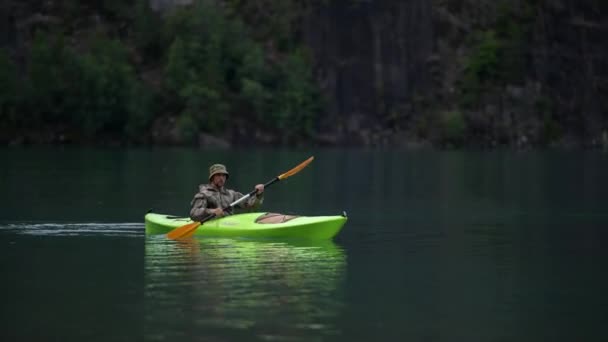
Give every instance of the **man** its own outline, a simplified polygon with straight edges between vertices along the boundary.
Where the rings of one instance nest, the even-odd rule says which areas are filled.
[[[195,221],[200,221],[205,217],[211,214],[220,217],[226,214],[232,214],[232,208],[225,213],[222,208],[226,208],[232,203],[245,195],[239,192],[225,188],[225,184],[229,176],[229,174],[225,166],[221,164],[212,164],[209,169],[209,184],[203,184],[199,185],[199,192],[196,194],[191,202],[190,218]],[[251,198],[238,204],[240,208],[253,208],[259,206],[263,201],[264,184],[259,184],[254,187],[258,191]]]

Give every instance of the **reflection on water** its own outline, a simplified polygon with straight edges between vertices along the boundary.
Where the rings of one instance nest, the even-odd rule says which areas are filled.
[[[229,239],[194,239],[186,241],[172,241],[159,236],[146,238],[145,271],[146,335],[149,340],[171,340],[179,336],[213,337],[225,339],[232,337],[252,337],[265,339],[306,338],[338,334],[337,327],[329,325],[341,311],[344,302],[340,290],[346,268],[346,256],[342,248],[330,241],[316,242],[235,240]]]

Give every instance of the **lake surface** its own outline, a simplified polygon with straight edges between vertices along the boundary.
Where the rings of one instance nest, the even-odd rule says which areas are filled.
[[[352,341],[383,340],[446,341],[604,341],[606,334],[604,323],[608,313],[608,250],[608,154],[591,151],[538,151],[450,152],[370,150],[252,150],[206,151],[190,149],[111,149],[39,147],[0,149],[0,253],[2,302],[0,336],[1,341],[223,341],[246,340],[273,341]],[[143,216],[148,210],[185,216],[198,184],[207,180],[209,163],[225,162],[231,174],[228,186],[245,192],[289,169],[313,154],[316,160],[298,174],[267,189],[263,210],[308,215],[348,213],[349,221],[334,241],[215,239],[203,238],[177,242],[144,234]]]

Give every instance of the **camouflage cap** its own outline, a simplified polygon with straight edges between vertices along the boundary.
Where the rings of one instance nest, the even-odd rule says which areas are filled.
[[[228,179],[229,175],[229,174],[226,168],[223,164],[214,164],[210,166],[209,171],[209,181],[211,181],[212,177],[216,174],[220,173],[225,174]]]

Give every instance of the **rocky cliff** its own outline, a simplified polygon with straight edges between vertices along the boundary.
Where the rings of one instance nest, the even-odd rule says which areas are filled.
[[[553,1],[423,0],[393,1],[360,1],[336,0],[314,7],[305,17],[303,24],[306,42],[314,50],[318,82],[332,100],[325,119],[328,129],[337,128],[340,141],[368,144],[408,144],[427,140],[439,144],[480,145],[485,146],[508,145],[544,145],[559,144],[594,146],[606,141],[608,118],[606,98],[608,47],[603,38],[607,33],[607,2],[564,0]]]
[[[308,47],[312,53],[314,78],[327,100],[321,116],[316,118],[315,135],[297,144],[396,146],[432,145],[439,146],[608,146],[608,112],[606,96],[608,84],[608,45],[604,42],[608,29],[608,2],[600,0],[402,0],[333,0],[329,1],[295,0],[276,2],[264,0],[250,1],[227,0],[215,2],[220,6],[237,10],[231,14],[242,18],[251,27],[252,37],[261,40],[270,61],[277,52],[278,36],[287,34],[278,28],[290,27],[289,38]],[[86,16],[79,17],[80,11],[89,7],[58,5],[47,1],[6,2],[0,5],[0,44],[14,52],[12,56],[19,61],[27,43],[27,29],[71,22],[64,30],[71,35],[72,42],[78,41],[78,27],[109,21],[119,36],[128,36],[130,22],[112,14],[116,8],[136,6],[130,2],[110,1],[102,6],[106,12],[99,15],[89,9]],[[149,0],[152,10],[161,11],[191,3],[185,0]],[[147,63],[146,68],[136,67],[139,72],[148,72],[141,79],[157,79],[163,75],[149,76],[150,70],[155,70],[154,59],[134,58],[135,63]],[[283,26],[271,26],[272,20],[283,20]]]

